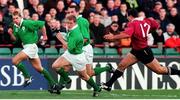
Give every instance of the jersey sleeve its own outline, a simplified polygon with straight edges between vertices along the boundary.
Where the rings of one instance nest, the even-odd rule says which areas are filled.
[[[127,34],[131,36],[132,36],[132,35],[134,32],[134,23],[128,23],[128,24],[124,31],[122,32]]]
[[[83,23],[80,24],[80,29],[83,36],[83,38],[88,39],[89,39],[90,36],[89,31],[89,22],[85,20],[84,19]]]
[[[32,30],[37,30],[42,28],[45,24],[45,22],[43,21],[36,21],[28,20],[27,22],[26,20],[25,26]]]
[[[158,29],[160,26],[160,24],[155,20],[151,18],[148,18],[149,22],[150,21],[152,31],[153,30]]]
[[[70,38],[69,36],[68,43],[68,49],[69,51],[73,51],[74,48],[76,48],[76,43],[75,45],[76,38],[73,37],[75,36],[71,36]]]

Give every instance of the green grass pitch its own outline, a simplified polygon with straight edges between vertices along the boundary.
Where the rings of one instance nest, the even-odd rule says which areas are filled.
[[[99,97],[92,97],[92,92],[94,91],[88,90],[77,90],[71,91],[63,90],[60,95],[52,94],[51,94],[44,90],[40,91],[42,90],[37,91],[39,90],[34,91],[32,90],[1,90],[0,93],[0,98],[3,99],[180,99],[180,90],[114,90],[110,92],[104,91],[104,90],[101,92]]]

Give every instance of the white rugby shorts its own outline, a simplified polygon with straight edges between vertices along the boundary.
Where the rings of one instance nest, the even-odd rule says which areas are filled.
[[[93,50],[92,45],[89,44],[87,45],[82,48],[84,52],[86,59],[88,63],[86,64],[93,64]]]
[[[84,52],[80,54],[75,54],[77,55],[69,53],[69,52],[67,49],[64,53],[63,55],[62,53],[62,57],[63,57],[72,64],[73,67],[78,71],[82,71],[86,69],[87,60],[86,60]]]
[[[32,59],[33,58],[38,58],[39,57],[38,54],[38,48],[36,44],[34,42],[33,44],[29,44],[23,45],[23,49],[24,48],[22,51],[26,54],[28,55],[28,57]]]

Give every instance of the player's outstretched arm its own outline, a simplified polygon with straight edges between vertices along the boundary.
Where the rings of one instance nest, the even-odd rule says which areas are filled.
[[[57,39],[62,43],[64,49],[67,49],[67,43],[64,39],[61,33],[59,31],[56,35]]]
[[[120,33],[120,34],[115,35],[111,34],[111,33],[104,36],[105,39],[107,40],[111,40],[111,41],[120,39],[125,38],[129,38],[131,36],[125,33],[121,32]]]

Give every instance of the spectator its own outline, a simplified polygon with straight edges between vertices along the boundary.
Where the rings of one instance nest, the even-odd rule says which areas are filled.
[[[115,15],[111,16],[112,23],[113,22],[119,22],[119,20],[118,16],[116,15]],[[117,24],[121,25],[119,23]],[[120,27],[121,27],[122,26],[120,26]]]
[[[178,28],[180,25],[180,16],[179,16],[177,8],[173,7],[175,8],[173,8],[170,10],[170,14],[168,18],[169,18],[170,22],[176,26],[174,27],[177,27],[175,31],[180,35],[180,28]]]
[[[164,42],[164,37],[162,29],[158,29],[158,30],[152,32],[152,33],[154,40],[154,45],[158,45],[156,44],[160,43],[164,44],[165,40]]]
[[[173,35],[165,41],[165,46],[168,47],[173,48],[177,48],[179,52],[180,48],[180,39],[178,35]]]
[[[172,10],[171,9],[175,7],[176,2],[173,1],[175,0],[166,0],[166,10],[167,8],[168,12]]]
[[[105,27],[109,26],[112,22],[111,18],[112,17],[108,16],[108,13],[106,9],[104,8],[102,9],[101,10],[101,14],[100,21]]]
[[[124,0],[127,2],[130,9],[138,9],[139,5],[138,6],[138,1],[136,0]]]
[[[18,7],[18,3],[17,0],[8,0],[8,4],[12,4],[15,5],[16,8],[20,8]],[[6,1],[7,0],[5,0],[5,1]]]
[[[88,19],[89,15],[88,17],[89,14],[86,6],[87,4],[85,0],[81,0],[79,5],[80,9],[79,13],[85,18]]]
[[[48,38],[47,44],[50,44],[50,42],[52,39],[52,35],[50,27],[50,22],[52,19],[51,15],[50,14],[46,14],[45,19],[45,23],[46,31]]]
[[[90,31],[92,39],[94,44],[103,44],[104,42],[103,35],[104,37],[104,29],[105,29],[104,25],[100,23],[100,15],[96,14],[95,14],[93,18],[93,23],[90,24]]]
[[[119,9],[121,4],[121,0],[114,0],[114,7],[115,9]]]
[[[89,15],[89,16],[88,20],[90,24],[93,23],[94,19],[94,17],[95,13],[93,12],[92,11]]]
[[[31,17],[32,15],[32,14],[37,12],[37,8],[39,4],[39,0],[29,0],[29,4],[30,4],[28,7],[30,14]]]
[[[166,32],[162,34],[164,35],[164,40],[165,41],[171,37],[172,35],[176,35],[177,33],[175,31],[175,25],[171,23],[169,24],[168,24],[166,28]]]
[[[32,18],[31,19],[36,21],[39,20],[39,17],[37,13],[33,13],[35,14],[32,14]]]
[[[62,27],[60,21],[53,19],[50,21],[50,26],[52,33],[52,40],[55,41],[55,44],[61,44],[61,42],[57,39],[56,34],[60,32],[61,33],[62,32],[66,33],[66,28]]]
[[[147,17],[153,17],[154,19],[158,19],[159,17],[159,12],[162,7],[163,7],[161,2],[160,1],[156,1],[158,2],[155,2],[153,9],[150,13],[149,11],[149,16]]]
[[[50,16],[51,14],[52,19],[58,19],[56,18],[57,12],[55,8],[51,8],[49,12]]]
[[[23,19],[30,19],[30,14],[28,9],[24,9],[23,12]]]
[[[74,0],[65,0],[65,3],[64,0],[61,1],[63,1],[65,6],[65,10],[67,10],[67,9],[73,1]]]
[[[127,5],[124,3],[123,2],[120,6],[120,10],[117,15],[118,15],[119,22],[118,22],[122,29],[123,29],[128,21],[127,16],[128,12],[127,14]]]
[[[163,32],[167,31],[166,30],[166,27],[170,22],[168,18],[167,17],[166,10],[163,8],[161,8],[159,12],[159,16],[158,20],[160,21],[160,26]]]
[[[7,26],[9,26],[12,22],[12,15],[13,13],[16,9],[14,5],[13,4],[9,4],[8,7],[8,13],[7,11],[4,15],[4,19],[2,20],[4,20],[4,24]]]
[[[39,17],[39,20],[44,20],[45,16],[45,12],[46,13],[44,9],[44,5],[43,4],[39,4],[37,7],[37,13]]]
[[[65,12],[65,8],[64,1],[63,0],[59,0],[56,6],[57,10],[57,19],[61,21],[65,18],[66,13]]]
[[[5,27],[6,27],[2,21],[0,21],[0,44],[6,44],[10,43],[9,40],[10,42],[10,38],[9,33],[8,35],[6,30],[5,32]],[[0,13],[0,20],[2,20],[2,15]]]
[[[62,26],[64,30],[65,28],[65,33],[67,33],[67,29],[68,31],[67,26],[66,19],[63,19],[61,22],[61,28]],[[60,23],[60,22],[59,21],[59,23]]]
[[[119,9],[115,9],[114,6],[115,8],[114,0],[108,0],[107,5],[107,9],[109,17],[110,16],[114,15],[118,13]]]
[[[8,0],[0,0],[0,8],[2,13],[5,14],[7,11],[8,13],[8,3],[7,5]]]
[[[95,12],[95,8],[97,3],[97,0],[89,0],[89,2],[87,6],[87,8],[89,11],[88,10],[89,13],[94,12]]]
[[[112,22],[110,25],[105,28],[104,34],[113,34],[114,35],[119,34],[120,30],[119,31],[119,26],[117,22]],[[108,45],[111,47],[118,47],[120,45],[120,41],[112,42],[111,41],[107,41]]]
[[[99,14],[101,14],[101,9],[102,11],[103,7],[102,3],[98,2],[95,7],[95,12]]]

